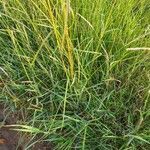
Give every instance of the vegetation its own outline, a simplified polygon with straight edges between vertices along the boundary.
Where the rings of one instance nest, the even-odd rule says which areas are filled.
[[[57,0],[0,0],[0,99],[1,103],[7,103],[12,110],[15,109],[22,110],[27,113],[26,122],[19,122],[17,126],[17,130],[26,132],[30,132],[33,136],[41,134],[45,140],[53,143],[53,149],[60,150],[69,150],[73,149],[86,150],[148,150],[150,145],[150,70],[150,12],[150,0]]]

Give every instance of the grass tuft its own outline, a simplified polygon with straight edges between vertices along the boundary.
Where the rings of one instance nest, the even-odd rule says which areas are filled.
[[[14,0],[8,1],[4,0],[0,0],[0,98],[1,102],[5,102],[13,109],[20,109],[28,114],[26,117],[26,121],[15,125],[15,129],[19,131],[32,133],[33,137],[40,134],[46,140],[54,144],[53,149],[59,150],[69,150],[73,149],[86,150],[108,150],[140,149],[144,150],[149,149],[150,139],[150,68],[150,17],[149,13],[150,9],[150,4],[149,0],[117,0],[113,1],[107,0],[41,0]]]

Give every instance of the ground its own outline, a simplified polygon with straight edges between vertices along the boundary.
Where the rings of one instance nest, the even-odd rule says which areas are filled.
[[[1,104],[0,107],[0,150],[25,150],[26,148],[29,144],[31,142],[30,139],[31,136],[26,134],[22,135],[22,134],[17,132],[17,131],[12,130],[12,128],[7,126],[14,124],[13,125],[17,123],[20,119],[20,121],[22,120],[22,116],[20,112],[9,112],[7,108],[6,108],[4,104]],[[30,148],[28,149],[35,150],[51,150],[52,148],[51,144],[44,142],[42,142],[38,143],[38,142],[35,144]]]

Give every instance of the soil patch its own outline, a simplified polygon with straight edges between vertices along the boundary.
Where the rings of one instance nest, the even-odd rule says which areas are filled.
[[[27,143],[29,143],[31,137],[30,136],[26,134],[22,134],[16,131],[11,130],[11,128],[6,126],[9,125],[15,124],[19,121],[22,120],[23,117],[21,113],[19,112],[12,112],[10,113],[6,107],[2,104],[0,104],[0,150],[28,150],[25,148],[27,145]],[[33,145],[33,146],[28,149],[30,150],[52,150],[52,145],[50,143],[46,142],[37,142],[37,143]],[[38,138],[37,136],[36,140]],[[36,141],[31,141],[34,142]]]

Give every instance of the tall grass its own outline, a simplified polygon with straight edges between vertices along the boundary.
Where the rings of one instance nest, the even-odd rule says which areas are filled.
[[[150,17],[149,13],[150,9],[150,4],[149,0],[92,0],[25,0],[14,0],[8,1],[4,0],[0,0],[0,67],[0,92],[1,101],[6,102],[16,109],[21,109],[28,113],[27,121],[21,123],[26,126],[18,126],[21,131],[31,132],[33,136],[39,133],[43,133],[44,139],[54,144],[53,149],[67,150],[74,149],[89,150],[138,149],[148,150],[150,142],[149,102],[150,78],[150,54],[149,50],[150,44]]]

